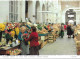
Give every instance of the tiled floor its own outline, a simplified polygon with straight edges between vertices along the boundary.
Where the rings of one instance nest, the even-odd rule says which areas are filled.
[[[63,39],[61,38],[59,38],[55,41],[57,42],[51,43],[47,43],[42,49],[41,48],[39,52],[40,54],[41,55],[77,55],[76,50],[76,48],[75,43],[73,38],[69,39],[67,38],[66,31]]]

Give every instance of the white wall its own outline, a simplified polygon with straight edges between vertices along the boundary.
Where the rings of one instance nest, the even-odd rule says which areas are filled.
[[[22,19],[22,22],[25,22],[25,0],[21,0],[23,1],[18,1],[18,21],[19,23]]]
[[[18,22],[22,21],[21,20],[21,7],[20,3],[22,2],[18,1]]]
[[[22,3],[22,21],[25,22],[25,1],[23,0]]]
[[[33,22],[31,23],[36,23],[35,17],[32,16],[35,15],[36,11],[35,12],[36,5],[36,1],[29,1],[28,6],[28,18],[31,18],[29,19]]]
[[[0,23],[8,21],[9,17],[9,1],[0,1]]]

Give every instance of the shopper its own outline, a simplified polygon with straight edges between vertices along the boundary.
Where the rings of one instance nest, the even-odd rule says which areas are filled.
[[[61,24],[60,30],[61,28],[60,35],[62,39],[64,35],[64,26]]]
[[[66,30],[67,26],[65,24],[64,26],[64,30]]]
[[[52,31],[53,29],[53,25],[52,23],[50,27],[51,29]]]
[[[30,41],[30,55],[39,55],[39,46],[38,37],[38,33],[36,32],[36,28],[37,27],[33,26],[31,28],[31,33],[28,39],[24,39],[27,41]]]
[[[29,49],[28,40],[26,43],[23,37],[23,35],[27,33],[26,31],[26,27],[22,26],[21,28],[21,32],[19,33],[18,38],[20,40],[20,44],[22,51],[22,53],[20,54],[24,55],[29,54]]]
[[[72,32],[71,25],[68,25],[67,28],[67,32],[68,38],[71,38]]]

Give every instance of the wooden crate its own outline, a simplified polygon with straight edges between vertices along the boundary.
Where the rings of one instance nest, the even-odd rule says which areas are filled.
[[[41,36],[41,40],[45,40],[45,36]]]
[[[53,39],[55,42],[56,40],[56,38],[54,34]]]
[[[80,51],[80,47],[77,47],[77,51]]]
[[[76,40],[76,45],[80,45],[80,41]]]
[[[45,36],[45,39],[48,39],[48,36]]]
[[[74,39],[75,43],[77,40],[75,36]]]
[[[42,40],[37,41],[39,42],[39,46],[42,42]]]
[[[54,38],[54,41],[56,41],[56,38]]]
[[[41,48],[42,48],[47,44],[47,40],[41,43]]]
[[[77,55],[80,55],[80,51],[77,51]]]
[[[44,47],[44,43],[42,43],[41,46],[42,49]]]
[[[48,43],[53,43],[55,41],[53,40],[48,40]]]
[[[80,35],[79,33],[76,37],[77,40],[80,40]]]
[[[44,46],[47,44],[47,40],[45,41],[44,42]]]
[[[76,45],[77,49],[78,47],[79,49],[80,45]]]

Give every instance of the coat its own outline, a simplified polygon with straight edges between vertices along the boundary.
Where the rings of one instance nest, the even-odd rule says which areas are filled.
[[[38,33],[36,32],[32,32],[29,37],[29,38],[24,40],[29,41],[30,41],[30,47],[32,47],[39,46],[38,37]]]
[[[67,35],[72,35],[73,32],[72,31],[71,26],[68,26],[67,29]]]

